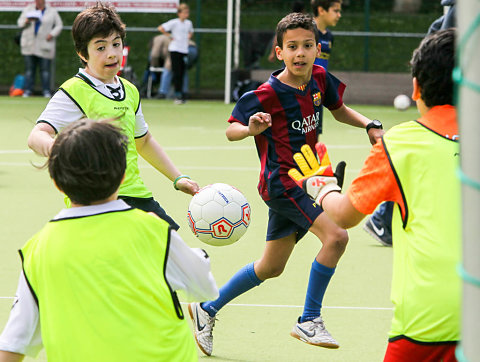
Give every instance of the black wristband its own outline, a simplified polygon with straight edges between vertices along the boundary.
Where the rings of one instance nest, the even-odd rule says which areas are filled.
[[[382,123],[378,120],[374,119],[376,120],[372,120],[368,125],[367,123],[366,129],[367,134],[368,132],[371,128],[379,129],[383,129],[383,127]]]

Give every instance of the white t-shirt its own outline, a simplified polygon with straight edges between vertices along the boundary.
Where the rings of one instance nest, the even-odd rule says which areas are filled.
[[[172,40],[167,48],[171,52],[178,52],[184,54],[188,54],[189,38],[190,40],[189,34],[193,32],[193,25],[191,21],[186,19],[182,22],[179,18],[175,18],[166,22],[161,25],[165,31],[170,32],[172,36]]]
[[[49,124],[58,132],[60,131],[71,123],[84,117],[84,115],[75,102],[60,89],[53,96],[48,103],[46,107],[39,117],[37,122],[45,122]],[[79,73],[88,78],[99,92],[111,99],[123,98],[124,90],[117,76],[115,76],[114,84],[106,84],[86,73],[84,69],[79,69]],[[141,103],[136,114],[136,124],[134,134],[136,138],[144,136],[148,130],[148,125],[145,121],[141,106]]]
[[[201,249],[193,249],[187,246],[176,231],[171,230],[170,243],[166,266],[166,278],[173,291],[183,291],[187,301],[204,301],[218,298],[218,289],[214,278],[210,270],[210,260],[207,254]],[[15,298],[8,321],[0,337],[0,350],[8,351],[35,357],[43,347],[42,342],[38,307],[22,272],[20,276]],[[78,217],[131,208],[122,200],[116,200],[104,204],[64,209],[57,214],[54,219]]]

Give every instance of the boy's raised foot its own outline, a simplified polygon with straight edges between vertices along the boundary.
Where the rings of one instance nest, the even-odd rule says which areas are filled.
[[[189,314],[192,320],[193,325],[194,329],[194,334],[196,342],[201,351],[205,354],[209,356],[212,354],[213,344],[213,337],[212,332],[215,324],[216,318],[214,317],[210,317],[210,315],[200,307],[200,303],[190,303],[188,306]]]
[[[291,332],[291,336],[300,340],[306,343],[317,346],[334,349],[339,348],[339,344],[330,334],[326,329],[323,320],[320,316],[312,320],[301,323],[299,317],[298,321]]]

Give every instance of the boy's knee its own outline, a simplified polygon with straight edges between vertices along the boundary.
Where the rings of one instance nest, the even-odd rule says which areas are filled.
[[[284,266],[283,265],[281,266],[273,266],[270,270],[270,278],[273,278],[278,277],[282,274],[284,270]]]
[[[336,249],[343,250],[345,249],[348,243],[349,239],[349,237],[347,231],[343,229],[339,228],[337,228],[337,229],[330,233],[327,238],[326,242]]]
[[[261,279],[262,280],[273,278],[280,276],[283,272],[285,267],[284,265],[271,265],[265,266],[261,265],[258,269],[255,270],[257,277]]]

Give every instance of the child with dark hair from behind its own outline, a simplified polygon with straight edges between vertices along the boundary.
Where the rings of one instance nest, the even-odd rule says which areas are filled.
[[[456,174],[459,163],[459,138],[456,108],[453,104],[454,88],[452,74],[455,62],[455,30],[451,28],[427,36],[413,53],[411,61],[413,84],[412,98],[416,103],[420,116],[417,120],[402,123],[388,130],[379,142],[374,145],[358,177],[354,179],[345,194],[339,193],[340,188],[324,187],[320,186],[335,181],[332,176],[318,179],[307,178],[301,182],[318,186],[310,194],[337,225],[346,228],[355,226],[381,202],[389,201],[394,204],[392,227],[394,261],[391,291],[394,313],[384,362],[419,361],[437,361],[456,362],[455,347],[460,339],[461,315],[461,279],[456,270],[461,260],[461,205],[460,182]]]
[[[20,252],[23,264],[15,301],[6,326],[0,337],[0,361],[21,361],[25,354],[35,356],[44,344],[48,361],[197,361],[197,354],[193,337],[183,314],[176,292],[181,289],[189,300],[205,300],[218,295],[218,290],[210,270],[209,258],[203,250],[189,248],[171,226],[156,215],[133,208],[117,197],[119,187],[125,175],[128,139],[120,129],[108,122],[98,122],[85,119],[72,123],[59,134],[52,147],[48,162],[49,173],[56,186],[70,198],[73,207],[61,211],[24,245]]]

